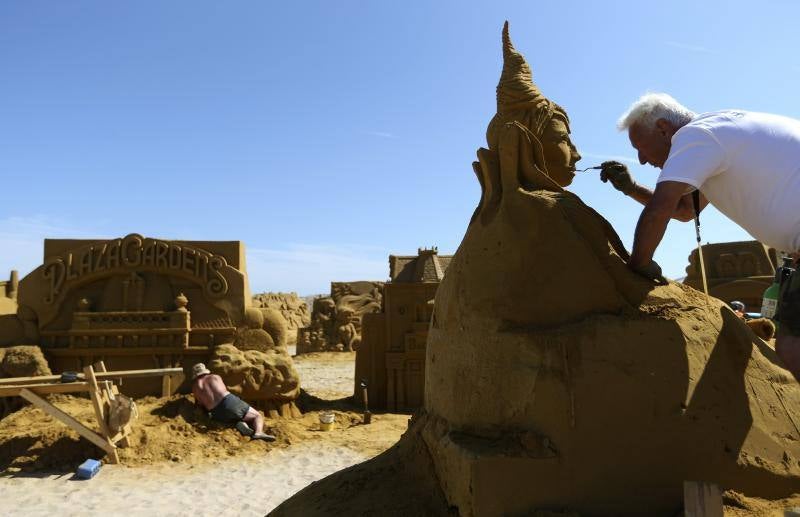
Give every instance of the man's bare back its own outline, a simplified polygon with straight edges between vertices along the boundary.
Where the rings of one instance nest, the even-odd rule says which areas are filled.
[[[224,397],[229,394],[228,390],[220,376],[215,374],[207,374],[199,378],[193,383],[192,390],[196,401],[208,411],[210,411],[219,404]]]

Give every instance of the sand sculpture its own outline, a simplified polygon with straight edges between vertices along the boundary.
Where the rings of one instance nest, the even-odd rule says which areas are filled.
[[[253,296],[253,306],[258,308],[278,310],[286,321],[287,335],[287,345],[296,345],[297,330],[309,325],[311,321],[309,310],[306,302],[295,293],[269,293],[260,293]]]
[[[284,405],[291,390],[277,390],[267,380],[283,376],[287,385],[298,380],[295,372],[285,367],[291,360],[286,353],[286,321],[277,309],[253,308],[247,278],[243,244],[237,241],[169,241],[132,234],[122,238],[107,240],[44,240],[44,263],[19,282],[16,314],[0,316],[0,346],[20,344],[39,344],[53,372],[75,370],[102,359],[109,370],[182,367],[189,368],[196,362],[209,362],[218,346],[236,344],[245,349],[268,354],[267,359],[251,360],[250,374],[263,389],[256,400],[263,400],[266,408],[272,400],[276,408]],[[155,379],[127,379],[123,391],[132,396],[161,393],[161,380]],[[252,372],[262,367],[258,375]]]
[[[354,282],[332,282],[330,296],[316,298],[313,303],[310,326],[299,329],[297,335],[297,353],[325,351],[352,351],[357,348],[361,340],[361,331],[362,317],[367,314],[381,311],[383,282],[356,281]]]
[[[726,302],[738,300],[744,303],[748,312],[760,312],[763,294],[773,281],[776,266],[779,262],[776,251],[756,241],[745,241],[708,244],[702,246],[706,268],[707,281],[710,295]],[[689,264],[686,269],[687,274],[684,283],[698,290],[703,290],[700,268],[696,249],[689,255]]]
[[[367,381],[369,406],[376,409],[388,409],[392,411],[408,410],[422,406],[424,388],[426,343],[430,319],[433,312],[434,296],[452,257],[438,254],[438,248],[427,249],[420,248],[415,256],[389,256],[390,280],[384,286],[382,312],[365,314],[363,318],[361,341],[357,351],[354,396],[359,403],[363,402],[363,390],[360,385],[362,380]]]
[[[0,281],[0,315],[15,314],[17,310],[17,303],[16,305],[18,286],[18,272],[15,270],[11,270],[9,281]]]
[[[300,394],[299,376],[285,347],[273,347],[263,350],[242,350],[231,344],[225,344],[215,348],[207,365],[211,371],[223,377],[229,390],[273,416],[301,416],[294,402]]]
[[[384,515],[397,499],[405,512],[473,516],[530,514],[536,510],[564,510],[586,515],[675,515],[682,507],[682,481],[703,480],[749,495],[775,499],[800,491],[800,387],[782,367],[773,349],[757,337],[724,304],[682,284],[655,285],[626,268],[627,253],[610,224],[573,194],[562,189],[570,177],[553,173],[550,163],[567,163],[570,146],[547,139],[547,120],[567,118],[531,84],[530,70],[511,42],[504,28],[504,71],[498,90],[498,115],[489,126],[489,149],[480,149],[475,167],[483,190],[479,206],[436,294],[434,313],[427,343],[425,405],[398,446],[375,459],[332,476],[303,490],[276,510],[273,515],[323,515],[345,504]],[[400,483],[439,487],[443,496],[412,509],[403,497],[415,489]]]

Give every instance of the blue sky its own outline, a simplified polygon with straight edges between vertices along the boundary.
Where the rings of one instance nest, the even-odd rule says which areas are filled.
[[[133,232],[162,238],[245,241],[252,290],[292,290],[304,294],[326,292],[331,280],[386,279],[389,254],[413,254],[419,246],[438,245],[441,253],[455,252],[480,194],[470,165],[495,109],[495,88],[501,69],[500,28],[510,19],[512,40],[527,57],[542,92],[568,110],[584,168],[614,156],[629,160],[638,182],[653,185],[658,170],[637,164],[625,134],[616,132],[615,122],[628,105],[645,91],[666,91],[699,112],[736,107],[800,117],[800,65],[795,36],[800,4],[790,0],[646,3],[639,1],[400,2],[356,1],[285,2],[137,1],[22,1],[0,3],[0,193],[0,275],[15,267],[24,275],[40,263],[43,237],[117,237]],[[628,248],[641,207],[586,172],[570,188],[613,223]],[[673,222],[656,257],[670,277],[681,276],[695,242],[692,224]],[[703,239],[712,243],[749,238],[746,232],[711,209],[703,215]]]

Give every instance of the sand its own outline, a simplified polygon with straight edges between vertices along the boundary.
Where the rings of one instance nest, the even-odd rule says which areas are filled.
[[[71,474],[52,474],[32,476],[17,476],[0,480],[0,514],[7,516],[18,515],[145,515],[263,515],[289,496],[319,478],[368,458],[367,454],[327,442],[319,443],[305,443],[272,451],[262,458],[231,459],[196,466],[189,464],[162,465],[133,468],[122,466],[104,466],[98,476],[88,481],[73,480]],[[216,480],[223,489],[214,493],[209,493],[210,480]]]
[[[294,357],[294,365],[300,376],[303,387],[306,392],[321,399],[334,400],[352,396],[354,391],[355,352],[314,352],[299,355]],[[305,384],[306,379],[313,379],[313,383]]]
[[[262,515],[305,486],[332,473],[376,456],[396,442],[407,427],[408,415],[384,414],[374,416],[370,426],[360,425],[360,415],[344,399],[353,389],[353,354],[319,353],[297,359],[297,368],[309,392],[302,395],[298,404],[307,412],[302,419],[269,419],[266,426],[279,438],[276,443],[251,442],[234,431],[207,423],[184,396],[175,396],[167,401],[151,398],[139,399],[140,419],[135,423],[132,448],[119,450],[123,465],[104,465],[97,477],[88,481],[76,480],[72,474],[76,466],[87,457],[97,457],[97,449],[35,408],[27,407],[0,422],[0,515],[83,515],[94,512],[133,515],[184,515],[192,513],[203,515]],[[52,401],[91,426],[92,416],[89,400],[68,396],[53,396]],[[333,409],[337,417],[337,427],[329,432],[318,431],[318,409]],[[212,479],[225,489],[220,491],[207,491]]]

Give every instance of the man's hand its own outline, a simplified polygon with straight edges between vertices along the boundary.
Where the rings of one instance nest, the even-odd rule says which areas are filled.
[[[636,273],[660,285],[666,285],[668,282],[662,274],[662,269],[655,261],[651,260],[650,262],[642,266],[638,266],[631,263],[628,264],[629,268]]]
[[[620,162],[614,161],[606,161],[601,164],[601,168],[600,179],[605,183],[610,181],[615,188],[624,194],[628,195],[634,190],[635,183],[626,166]]]

